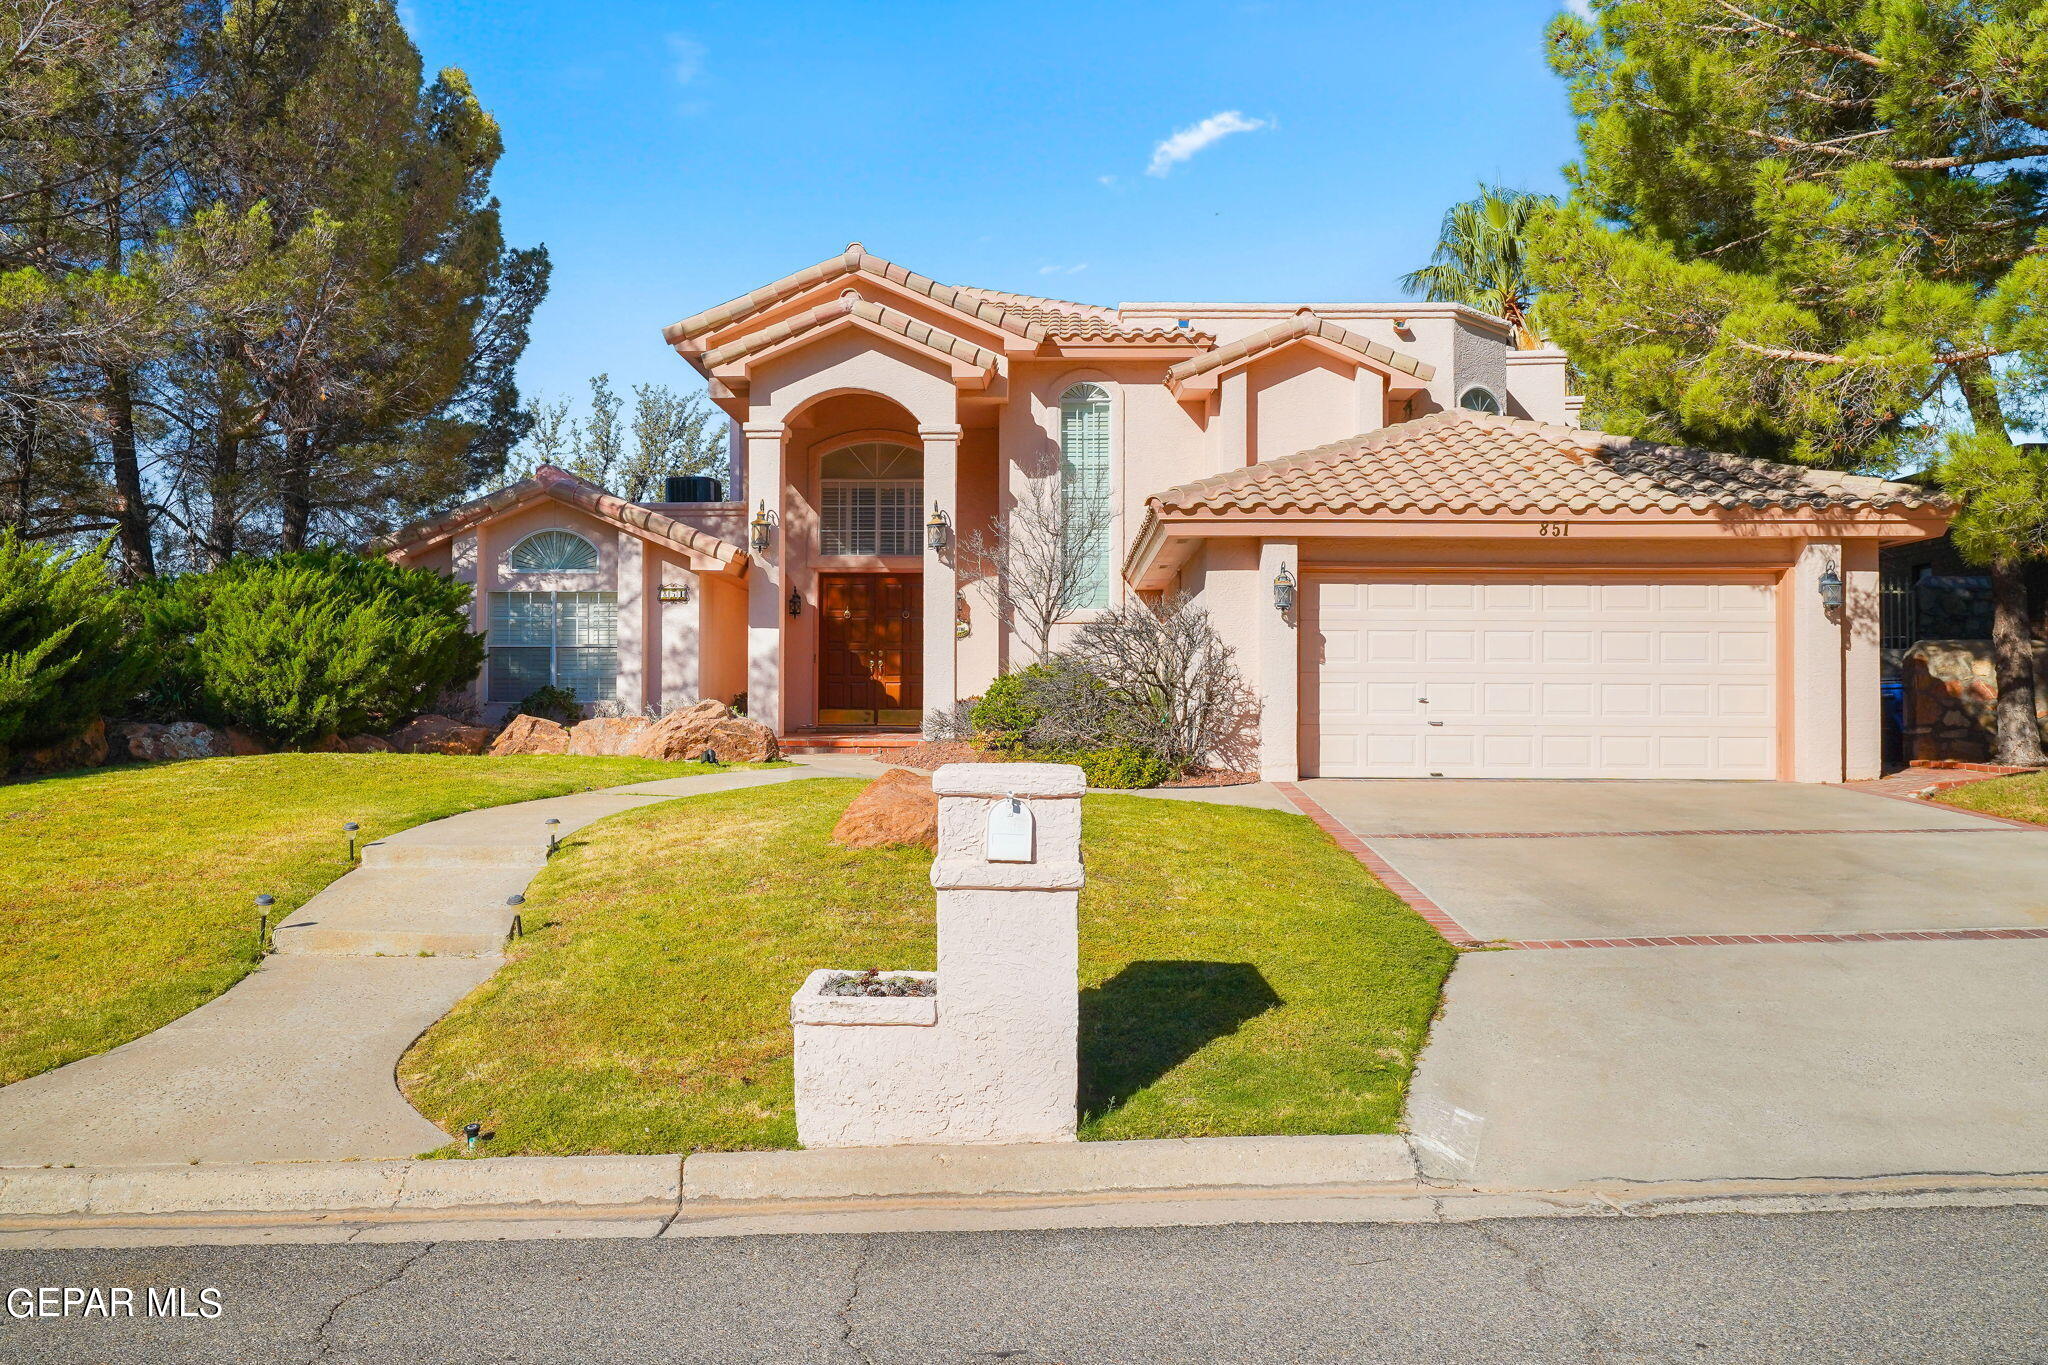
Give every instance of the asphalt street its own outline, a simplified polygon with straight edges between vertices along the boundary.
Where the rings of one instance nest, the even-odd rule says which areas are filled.
[[[1733,1214],[1632,1219],[1559,1218],[1438,1225],[1274,1225],[1006,1233],[36,1251],[0,1253],[4,1287],[131,1288],[141,1313],[147,1289],[183,1288],[191,1314],[217,1289],[219,1317],[0,1319],[0,1359],[9,1362],[392,1362],[396,1365],[497,1362],[845,1362],[849,1365],[1003,1361],[1019,1365],[1380,1361],[1455,1362],[2027,1362],[2048,1360],[2048,1209],[2011,1207],[1764,1216]]]

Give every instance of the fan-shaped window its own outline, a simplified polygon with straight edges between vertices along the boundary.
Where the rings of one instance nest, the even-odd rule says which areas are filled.
[[[911,556],[922,554],[922,452],[894,442],[863,442],[829,452],[820,461],[821,550],[824,555]]]
[[[1459,399],[1459,406],[1464,409],[1484,413],[1498,415],[1502,413],[1502,404],[1494,393],[1483,387],[1475,386],[1466,390]]]
[[[1062,524],[1067,551],[1084,569],[1070,608],[1105,608],[1109,601],[1110,505],[1110,395],[1100,385],[1085,383],[1071,386],[1060,399],[1061,494]]]
[[[599,555],[595,546],[578,535],[560,530],[546,530],[530,535],[513,546],[507,555],[507,565],[516,572],[589,572],[599,568]]]

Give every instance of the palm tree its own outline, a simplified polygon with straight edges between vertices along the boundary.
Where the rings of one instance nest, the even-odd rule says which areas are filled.
[[[1539,344],[1530,319],[1536,295],[1526,271],[1526,237],[1534,215],[1556,202],[1548,195],[1480,184],[1478,197],[1453,205],[1443,216],[1438,242],[1429,265],[1402,277],[1402,287],[1431,301],[1460,303],[1504,318],[1513,326],[1518,349],[1532,349]]]

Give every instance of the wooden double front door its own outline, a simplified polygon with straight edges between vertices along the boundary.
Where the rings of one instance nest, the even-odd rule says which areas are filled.
[[[918,726],[922,719],[922,580],[920,574],[823,574],[820,578],[821,622],[819,724],[824,725]]]

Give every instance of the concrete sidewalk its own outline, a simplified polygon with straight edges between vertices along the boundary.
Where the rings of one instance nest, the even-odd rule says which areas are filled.
[[[562,838],[609,814],[678,798],[834,774],[804,766],[674,778],[473,811],[415,827],[366,847],[362,864],[311,899],[275,931],[275,954],[228,992],[162,1028],[120,1047],[0,1089],[0,1167],[409,1158],[450,1140],[408,1104],[394,1081],[397,1061],[418,1035],[497,969],[515,911],[504,903],[545,865],[550,827]]]

